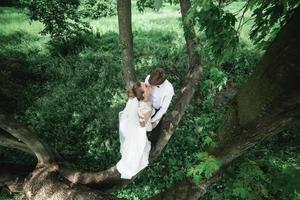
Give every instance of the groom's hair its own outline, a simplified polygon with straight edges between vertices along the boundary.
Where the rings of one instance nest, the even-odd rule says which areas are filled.
[[[149,84],[155,86],[160,85],[166,80],[165,71],[161,68],[156,68],[158,69],[154,69],[150,74],[149,81],[148,79]]]
[[[132,98],[135,97],[140,101],[144,99],[144,90],[142,88],[141,82],[136,82],[135,84],[128,89],[128,96]]]

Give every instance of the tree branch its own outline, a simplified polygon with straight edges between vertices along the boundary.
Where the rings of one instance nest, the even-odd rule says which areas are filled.
[[[4,130],[0,129],[0,146],[4,146],[10,148],[14,148],[27,153],[35,155],[34,154],[24,143],[23,143],[19,141],[15,138],[5,132]]]
[[[8,115],[2,114],[0,114],[0,128],[4,130],[8,133],[12,135],[16,138],[22,141],[36,156],[38,160],[38,165],[44,165],[48,164],[53,161],[53,157],[51,153],[40,141],[29,129],[21,125],[12,118],[11,119]]]

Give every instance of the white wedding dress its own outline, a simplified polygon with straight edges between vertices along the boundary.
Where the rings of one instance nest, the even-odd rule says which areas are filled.
[[[149,153],[151,146],[146,134],[146,127],[141,127],[139,123],[138,110],[138,106],[139,102],[138,102],[137,98],[130,98],[127,103],[125,109],[119,113],[119,125],[120,147],[121,159],[116,166],[121,175],[121,178],[126,179],[130,179],[140,171],[148,165],[148,161]]]

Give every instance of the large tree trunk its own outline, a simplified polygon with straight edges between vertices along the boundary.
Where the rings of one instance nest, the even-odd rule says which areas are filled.
[[[198,200],[202,195],[206,193],[210,186],[220,179],[224,170],[233,160],[241,155],[247,150],[259,142],[292,126],[300,122],[300,61],[299,57],[300,47],[300,28],[300,7],[298,7],[293,16],[280,32],[256,67],[249,79],[241,88],[231,104],[221,126],[218,131],[218,148],[211,152],[217,159],[221,161],[223,167],[210,178],[197,185],[188,180],[177,184],[154,199],[173,200]]]
[[[189,69],[191,70],[196,66],[201,65],[201,61],[199,55],[197,54],[196,47],[199,47],[199,42],[198,44],[197,39],[194,28],[191,18],[188,17],[188,13],[191,7],[191,3],[190,0],[180,0],[180,6],[182,18],[183,27],[185,40],[186,42],[189,61]]]
[[[132,30],[131,9],[131,0],[117,0],[118,23],[119,25],[119,37],[122,48],[122,55],[123,65],[122,70],[126,87],[129,87],[131,83],[135,81],[134,70],[133,48],[133,37]]]

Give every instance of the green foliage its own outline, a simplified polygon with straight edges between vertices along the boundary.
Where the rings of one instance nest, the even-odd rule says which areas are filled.
[[[119,155],[118,150],[117,117],[126,99],[120,90],[121,84],[119,76],[120,68],[118,60],[113,54],[119,54],[117,35],[111,33],[101,37],[100,41],[104,45],[95,44],[97,50],[87,49],[82,50],[79,54],[71,55],[66,58],[55,57],[42,65],[40,64],[45,58],[39,58],[31,61],[31,66],[40,70],[47,69],[43,73],[48,81],[43,84],[44,95],[38,98],[29,106],[24,114],[20,119],[27,124],[41,136],[51,147],[68,160],[71,161],[77,158],[81,158],[81,162],[77,163],[77,167],[84,168],[88,168],[95,165],[97,169],[103,168],[115,162]],[[106,46],[113,44],[115,51],[107,51]],[[92,41],[97,42],[96,37]]]
[[[149,8],[153,9],[154,7],[154,0],[138,0],[136,3],[137,7],[140,12],[142,12],[146,9],[144,8]]]
[[[69,1],[61,0],[22,0],[23,4],[28,7],[30,11],[29,15],[32,20],[38,20],[44,24],[44,29],[40,32],[43,34],[50,34],[51,37],[56,40],[67,41],[71,37],[73,37],[79,33],[85,32],[89,32],[89,26],[87,22],[82,21],[78,12],[77,11],[79,4],[79,0],[73,0]]]
[[[0,2],[0,6],[20,6],[20,1],[18,0],[5,0]]]
[[[139,0],[136,2],[138,10],[141,12],[142,12],[146,9],[144,8],[150,8],[157,11],[161,8],[163,4],[163,0]]]
[[[200,0],[193,0],[192,3],[191,9],[188,17],[192,19],[197,28],[205,34],[205,37],[201,38],[201,41],[206,41],[205,44],[207,46],[206,50],[209,51],[205,54],[210,54],[218,61],[225,60],[231,57],[234,53],[239,40],[237,32],[235,29],[236,18],[233,14],[225,10],[220,4],[216,5],[214,1],[208,0],[204,1]]]
[[[232,167],[228,169],[223,180],[207,195],[207,199],[217,200],[228,199],[247,199],[251,200],[270,199],[297,199],[300,188],[300,178],[299,153],[299,138],[295,135],[298,131],[299,127],[295,128],[287,131],[280,136],[274,138],[272,141],[268,141],[256,147],[241,158],[237,160],[233,163]],[[289,144],[283,147],[284,143]]]
[[[188,170],[188,176],[191,176],[196,184],[199,184],[204,178],[208,178],[212,176],[213,173],[221,167],[221,164],[214,156],[210,155],[206,152],[200,152],[195,155],[197,159],[199,162],[200,163],[192,167]]]
[[[202,91],[205,96],[204,100],[203,101],[203,108],[206,109],[211,109],[209,108],[213,107],[214,99],[215,95],[225,86],[227,82],[227,78],[226,74],[219,69],[215,67],[213,67],[209,69],[208,75],[208,79],[205,80],[202,84]]]
[[[300,0],[272,0],[268,1],[256,0],[249,0],[249,9],[253,9],[254,24],[251,31],[250,38],[260,45],[266,47],[274,38],[277,34],[281,28],[286,22],[292,14],[294,10],[299,4]]]
[[[95,34],[91,32],[87,32],[83,33],[78,33],[75,35],[70,36],[67,40],[57,40],[57,39],[49,41],[49,47],[48,47],[50,51],[53,55],[62,55],[64,56],[72,54],[76,54],[83,50],[83,49],[91,47],[94,48],[100,43],[101,38],[99,34],[97,33]]]
[[[251,47],[244,43],[241,43],[238,47],[235,56],[229,59],[225,62],[221,64],[221,67],[224,72],[228,75],[228,82],[232,81],[237,83],[239,84],[246,81],[248,76],[250,75],[253,69],[258,62],[261,57],[263,52],[258,50],[258,49]]]
[[[174,4],[178,4],[180,2],[177,0],[137,0],[136,3],[137,7],[140,12],[144,12],[146,8],[149,8],[155,11],[159,11],[164,5],[164,3],[169,3],[170,5]]]
[[[112,16],[116,15],[117,11],[116,5],[116,1],[114,0],[83,0],[79,3],[81,4],[80,13],[85,17],[89,17],[93,19],[97,19],[98,18]]]
[[[140,30],[135,32],[134,44],[136,48],[134,50],[134,55],[136,56],[135,63],[136,61],[135,68],[138,69],[136,73],[139,78],[140,76],[142,81],[145,77],[145,74],[149,74],[152,69],[159,67],[164,68],[168,72],[167,77],[173,84],[175,89],[178,90],[184,83],[184,77],[187,72],[187,68],[182,66],[187,66],[187,56],[182,54],[186,53],[184,47],[182,43],[178,43],[178,38],[181,39],[176,32],[170,31],[163,31],[165,32],[150,30],[152,31],[144,31]]]

